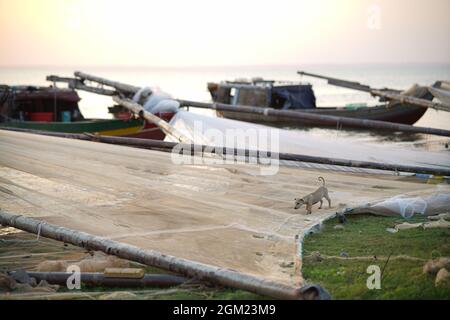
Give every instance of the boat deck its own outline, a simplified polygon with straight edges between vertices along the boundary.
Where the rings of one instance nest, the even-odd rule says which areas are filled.
[[[105,144],[0,130],[0,208],[5,211],[33,217],[55,224],[176,256],[288,283],[300,280],[300,273],[296,274],[292,265],[296,252],[295,235],[302,237],[304,232],[335,212],[339,203],[352,205],[405,193],[418,194],[449,189],[448,185],[429,185],[416,178],[329,171],[281,166],[277,174],[261,177],[258,165],[247,164],[225,165],[174,165],[169,153]],[[319,184],[318,175],[325,177],[332,201],[332,208],[319,210],[314,206],[312,215],[305,215],[305,209],[293,210],[293,198],[312,192]]]

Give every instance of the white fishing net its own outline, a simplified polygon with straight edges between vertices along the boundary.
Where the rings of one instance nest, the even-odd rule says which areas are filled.
[[[261,166],[248,164],[218,165],[214,167],[204,164],[199,156],[189,164],[175,165],[170,153],[78,140],[60,138],[0,130],[0,164],[0,201],[2,210],[35,218],[54,224],[174,256],[242,272],[289,284],[296,283],[300,274],[294,263],[301,247],[295,239],[328,217],[335,215],[339,203],[349,208],[368,203],[376,203],[402,193],[407,198],[421,198],[428,203],[425,214],[435,206],[439,208],[429,196],[433,194],[448,194],[445,198],[437,197],[448,208],[449,185],[435,185],[407,177],[344,173],[326,170],[308,169],[280,166],[274,175],[260,175]],[[293,199],[315,191],[320,184],[318,176],[324,177],[332,202],[332,208],[314,206],[311,214],[307,215],[304,208],[295,211]],[[420,201],[416,201],[414,209],[405,208],[405,213],[420,211]]]
[[[407,195],[402,195],[396,196],[380,201],[368,203],[351,209],[348,213],[370,213],[385,216],[395,216],[400,215],[406,219],[412,218],[416,214],[428,216],[446,213],[450,212],[450,193],[446,192],[438,192],[433,194]]]
[[[434,152],[408,149],[404,146],[380,145],[365,143],[349,137],[326,137],[306,131],[279,129],[261,125],[234,120],[208,116],[180,110],[172,119],[170,124],[197,144],[205,144],[256,150],[269,150],[275,152],[289,153],[334,158],[416,166],[446,168],[450,165],[450,152]],[[167,136],[165,140],[174,141],[171,137]]]

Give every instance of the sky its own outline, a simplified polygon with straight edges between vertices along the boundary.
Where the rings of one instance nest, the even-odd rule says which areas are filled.
[[[251,65],[333,64],[441,63],[450,64],[450,0],[246,0],[209,1],[153,0],[0,0],[0,66],[148,66],[177,67]]]

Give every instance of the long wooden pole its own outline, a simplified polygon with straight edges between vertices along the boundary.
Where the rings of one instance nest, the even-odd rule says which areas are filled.
[[[77,77],[82,80],[87,80],[99,83],[103,85],[109,86],[114,88],[119,91],[124,93],[133,94],[137,92],[140,88],[140,87],[135,86],[115,81],[110,80],[85,73],[83,72],[77,71],[73,73]]]
[[[409,96],[388,91],[372,90],[371,93],[372,95],[382,97],[386,99],[391,100],[398,101],[402,103],[406,103],[427,108],[431,108],[436,110],[450,112],[450,105],[443,103],[439,103],[426,100],[415,97]]]
[[[152,250],[148,250],[96,236],[83,232],[70,229],[20,215],[15,215],[0,210],[0,224],[12,227],[42,236],[92,250],[101,251],[121,258],[174,272],[192,278],[222,286],[245,290],[261,295],[278,299],[318,299],[329,298],[329,294],[319,286],[313,285],[302,287],[296,287],[264,279],[232,270],[209,265],[168,255]]]
[[[437,103],[423,99],[415,97],[405,95],[401,94],[398,90],[388,89],[384,90],[374,89],[369,86],[360,84],[359,82],[348,81],[346,80],[329,77],[303,71],[296,72],[300,75],[304,75],[322,79],[327,80],[329,84],[361,91],[367,92],[375,96],[382,97],[389,100],[392,100],[427,108],[432,108],[438,110],[450,112],[450,105],[443,103]]]
[[[69,88],[74,89],[82,90],[93,93],[97,94],[111,96],[116,95],[119,93],[115,90],[107,89],[90,86],[85,85],[80,79],[74,78],[61,77],[53,75],[50,75],[46,77],[47,82],[48,81],[55,82],[63,82],[67,83]]]
[[[204,152],[222,155],[229,155],[250,157],[255,156],[258,158],[269,158],[290,161],[315,163],[360,168],[414,173],[431,174],[441,176],[450,176],[450,169],[410,166],[399,164],[392,164],[363,161],[313,156],[299,154],[283,153],[277,153],[254,150],[210,146],[204,145],[184,144],[155,140],[123,137],[97,136],[95,141],[108,143],[150,148],[163,149],[163,151],[172,152],[173,147],[177,146],[179,150],[188,150],[191,155],[199,152],[204,153]]]
[[[106,136],[86,134],[79,134],[61,133],[14,128],[2,128],[0,125],[0,129],[5,130],[31,133],[52,136],[85,140],[91,140],[98,142],[151,149],[167,152],[171,152],[176,145],[179,151],[184,151],[188,150],[191,155],[202,153],[206,153],[217,154],[222,156],[229,155],[263,158],[268,158],[298,162],[306,162],[340,166],[391,171],[428,174],[443,176],[450,176],[450,169],[427,167],[409,166],[398,164],[392,164],[363,161],[313,156],[299,154],[283,153],[277,153],[254,150],[231,148],[209,146],[205,145],[183,144],[158,140],[124,137]]]
[[[113,99],[116,103],[126,108],[132,112],[140,116],[146,120],[156,125],[164,131],[168,135],[174,137],[177,141],[187,143],[192,141],[189,138],[185,136],[168,123],[162,119],[151,113],[145,110],[140,104],[136,103],[129,99],[121,98],[117,96],[114,96]]]
[[[141,278],[128,278],[108,277],[101,273],[82,272],[80,276],[82,285],[94,285],[112,287],[167,287],[179,285],[185,283],[188,279],[180,276],[164,274],[146,274]],[[44,280],[52,284],[66,285],[66,280],[73,274],[66,272],[33,272],[28,271],[27,273],[29,277],[35,278],[38,282]]]
[[[364,85],[358,82],[339,79],[311,73],[303,71],[298,71],[297,73],[302,76],[304,76],[304,75],[313,77],[321,79],[327,80],[329,84],[333,84],[334,85],[362,91],[369,92],[373,89],[369,85]]]
[[[221,111],[229,111],[253,114],[258,114],[262,116],[275,116],[279,118],[288,119],[310,120],[311,121],[319,120],[329,125],[336,126],[343,125],[353,127],[361,127],[379,130],[396,131],[415,133],[430,134],[442,136],[450,136],[450,130],[439,129],[401,124],[375,120],[361,119],[356,119],[352,118],[327,115],[318,115],[305,112],[284,110],[279,110],[270,108],[266,108],[238,105],[238,106],[219,103],[208,103],[185,100],[178,100],[181,106],[190,106],[200,108],[213,109]]]

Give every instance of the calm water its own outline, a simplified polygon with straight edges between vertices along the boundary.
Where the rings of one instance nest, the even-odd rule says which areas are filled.
[[[233,80],[237,78],[243,78],[262,77],[267,79],[309,82],[313,84],[317,99],[318,106],[342,106],[348,103],[366,103],[372,106],[378,101],[366,93],[328,85],[324,80],[307,77],[302,78],[296,74],[297,69],[339,78],[356,81],[376,87],[388,87],[398,89],[406,89],[415,83],[422,85],[430,85],[439,80],[450,80],[450,64],[448,65],[375,65],[371,66],[355,65],[326,65],[239,67],[210,67],[174,68],[128,67],[22,67],[18,68],[8,67],[0,68],[0,83],[15,85],[21,84],[42,85],[47,85],[45,77],[51,74],[63,76],[72,76],[74,70],[78,70],[115,80],[140,86],[156,86],[178,98],[201,101],[210,101],[210,96],[206,89],[206,83],[210,81]],[[80,107],[85,116],[91,118],[108,118],[107,107],[112,104],[112,99],[80,91],[81,100]],[[416,125],[450,129],[450,113],[428,110],[424,116]],[[345,132],[323,129],[313,129],[311,133],[322,135],[338,135],[351,136],[360,140],[393,141],[392,135],[382,136],[364,133]],[[442,138],[421,136],[401,136],[393,140],[401,140],[421,142],[426,142],[432,145],[434,141],[438,141],[442,146]],[[208,110],[198,110],[195,112],[208,113]]]

